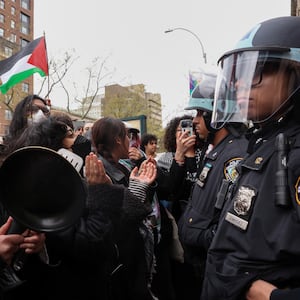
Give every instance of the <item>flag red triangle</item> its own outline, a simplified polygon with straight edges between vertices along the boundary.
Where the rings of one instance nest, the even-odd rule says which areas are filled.
[[[45,75],[48,75],[48,67],[47,54],[46,50],[45,37],[43,37],[33,51],[28,61],[28,63],[29,63],[39,68],[44,71]]]

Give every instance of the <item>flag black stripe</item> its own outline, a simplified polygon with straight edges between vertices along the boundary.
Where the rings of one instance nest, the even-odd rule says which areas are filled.
[[[5,73],[9,71],[16,63],[18,61],[23,57],[28,55],[32,53],[39,43],[40,41],[43,37],[39,37],[41,38],[36,39],[29,43],[17,53],[8,58],[1,61],[0,62],[0,76]]]

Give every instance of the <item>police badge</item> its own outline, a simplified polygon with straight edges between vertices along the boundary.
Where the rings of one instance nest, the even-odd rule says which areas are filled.
[[[250,211],[253,204],[254,199],[256,195],[256,191],[253,187],[245,186],[241,186],[238,190],[233,200],[233,210],[227,212],[225,219],[229,222],[238,227],[244,230],[248,229],[247,228],[250,215]]]
[[[254,190],[251,189],[247,187],[242,186],[238,191],[236,197],[234,201],[234,211],[239,215],[247,215],[248,212],[250,208],[252,199],[255,194]]]

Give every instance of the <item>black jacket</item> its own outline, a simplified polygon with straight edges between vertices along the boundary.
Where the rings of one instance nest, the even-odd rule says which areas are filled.
[[[88,186],[88,196],[86,208],[78,222],[66,230],[59,232],[46,233],[46,243],[51,265],[47,265],[41,262],[36,255],[28,259],[22,272],[18,274],[23,280],[22,285],[9,292],[5,292],[0,299],[19,299],[27,295],[32,299],[65,299],[117,299],[112,297],[112,283],[114,279],[111,274],[120,264],[119,250],[116,246],[115,233],[118,229],[123,218],[133,223],[135,219],[139,220],[147,213],[144,205],[140,205],[135,196],[121,185],[102,185]],[[117,286],[118,290],[122,287]]]
[[[236,166],[246,154],[247,144],[247,140],[242,136],[237,137],[229,133],[219,144],[208,153],[204,161],[202,170],[201,170],[197,180],[192,189],[189,201],[185,211],[179,221],[179,235],[181,240],[185,247],[185,256],[187,261],[193,264],[201,265],[205,259],[207,250],[214,236],[218,223],[220,212],[225,202],[225,198],[221,199],[217,205],[218,193],[224,181],[228,186],[237,179],[238,174],[235,170]]]
[[[290,119],[251,135],[248,150],[249,154],[239,166],[240,178],[233,187],[231,197],[221,215],[219,226],[208,253],[202,299],[219,300],[227,300],[244,299],[246,292],[252,281],[259,278],[270,282],[280,288],[291,288],[300,286],[300,260],[299,247],[300,243],[299,236],[300,225],[299,202],[300,163],[299,159],[300,153],[300,124]],[[277,136],[282,133],[285,135],[289,142],[288,149],[285,154],[287,163],[287,173],[278,181],[278,166],[283,164],[276,147]],[[287,201],[287,205],[283,207],[276,204],[277,187],[286,186],[285,197]]]
[[[150,202],[146,201],[142,204],[141,199],[135,199],[135,201],[128,201],[124,207],[124,211],[119,219],[114,219],[114,229],[113,238],[117,246],[119,254],[119,260],[120,268],[113,273],[111,280],[113,295],[113,300],[141,300],[153,299],[148,285],[149,281],[149,270],[145,256],[146,256],[144,239],[147,240],[147,237],[142,238],[141,229],[143,226],[143,221],[152,210]],[[109,162],[101,156],[99,156],[103,163],[107,174],[112,180],[114,186],[122,186],[130,194],[127,188],[129,184],[129,170],[121,164],[116,165]],[[150,193],[147,198],[152,199],[154,193]]]

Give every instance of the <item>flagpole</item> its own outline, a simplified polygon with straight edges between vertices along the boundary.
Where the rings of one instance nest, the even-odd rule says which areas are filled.
[[[45,32],[44,30],[43,33],[45,41],[46,54],[47,58],[48,72],[48,81],[47,79],[48,83],[48,90],[46,96],[47,97],[49,96],[50,90],[50,84],[49,71],[48,56],[47,46]]]

